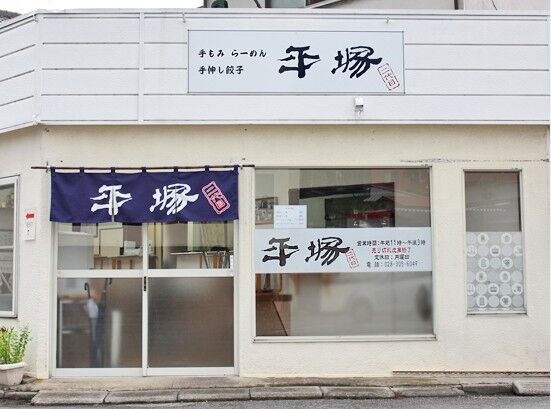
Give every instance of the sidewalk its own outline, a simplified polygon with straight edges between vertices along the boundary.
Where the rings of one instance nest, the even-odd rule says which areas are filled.
[[[59,378],[37,381],[26,379],[27,383],[0,392],[0,398],[26,400],[35,405],[160,403],[225,400],[320,399],[355,399],[457,396],[468,394],[485,395],[513,394],[520,395],[549,395],[549,375],[541,373],[523,374],[416,374],[399,373],[389,377],[339,378],[249,378],[233,376],[223,377],[175,377]]]

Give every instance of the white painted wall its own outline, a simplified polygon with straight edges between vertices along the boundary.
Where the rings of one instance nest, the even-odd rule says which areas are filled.
[[[36,241],[23,241],[21,232],[17,241],[19,248],[19,270],[17,278],[18,294],[17,318],[8,318],[0,319],[0,326],[20,326],[29,325],[32,337],[25,360],[29,364],[31,372],[41,377],[48,377],[51,320],[50,311],[53,300],[50,290],[52,281],[51,261],[51,231],[52,225],[49,221],[49,201],[50,193],[49,178],[45,173],[31,170],[30,166],[35,163],[44,163],[42,147],[42,131],[35,126],[3,134],[0,140],[1,161],[0,166],[0,177],[18,175],[20,188],[18,201],[19,209],[18,225],[20,233],[24,224],[24,208],[33,208],[37,209]]]
[[[31,171],[29,166],[48,162],[54,165],[105,166],[203,165],[207,163],[253,163],[259,166],[370,166],[432,166],[432,174],[435,331],[438,340],[406,341],[275,343],[254,342],[253,270],[254,170],[244,169],[240,176],[239,269],[237,282],[239,291],[239,373],[243,376],[351,375],[388,374],[392,371],[423,370],[494,371],[549,371],[549,229],[548,128],[540,126],[387,126],[237,125],[231,126],[51,126],[10,132],[0,137],[0,150],[4,159],[0,164],[0,177],[21,173],[21,206],[39,208],[39,223],[36,242],[20,242],[21,256],[19,318],[0,320],[0,324],[30,323],[34,339],[29,351],[30,364],[39,377],[46,377],[54,364],[48,359],[49,331],[53,329],[54,319],[48,312],[54,297],[49,291],[51,277],[51,225],[47,220],[49,205],[49,177],[42,171]],[[463,169],[520,169],[522,173],[523,229],[525,236],[527,315],[466,316],[464,258],[464,226]]]
[[[311,7],[319,7],[335,9],[400,9],[417,10],[421,9],[434,10],[455,10],[455,0],[343,0],[339,1],[331,0],[326,0],[319,3],[314,3]],[[492,0],[462,0],[458,0],[458,9],[471,10],[549,10],[549,0]],[[253,0],[228,0],[228,8],[258,8]],[[280,4],[286,2],[296,8],[300,4],[305,4],[307,0],[279,0]],[[259,0],[260,6],[265,7],[265,0]],[[207,8],[213,1],[207,0]],[[272,0],[276,4],[278,0]]]
[[[277,123],[434,123],[515,123],[544,124],[549,122],[549,91],[548,26],[547,15],[540,13],[518,15],[507,12],[437,12],[332,10],[195,10],[164,10],[157,13],[135,11],[38,13],[36,21],[29,18],[0,26],[0,48],[20,50],[0,58],[0,78],[19,75],[0,84],[0,130],[36,121],[49,124],[102,123],[110,124]],[[187,34],[189,29],[304,30],[403,30],[405,42],[405,95],[363,95],[367,107],[362,115],[355,115],[352,95],[209,95],[189,94],[187,88]]]
[[[400,9],[417,10],[421,9],[438,10],[454,10],[454,0],[373,0],[342,0],[344,1],[330,2],[332,1],[327,2],[327,5],[321,7],[335,9]],[[321,6],[324,3],[320,3]],[[318,7],[315,4],[314,7]]]
[[[550,2],[547,0],[478,0],[459,0],[459,7],[466,10],[549,10]]]

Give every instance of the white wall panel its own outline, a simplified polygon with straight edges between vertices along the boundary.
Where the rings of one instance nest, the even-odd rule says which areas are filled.
[[[56,44],[54,45],[44,45],[42,54],[43,62],[43,68],[65,68],[69,69],[74,68],[80,69],[85,68],[137,68],[139,61],[139,45],[129,44],[82,44],[78,45],[70,44]]]
[[[443,19],[396,21],[390,21],[389,25],[393,28],[399,26],[405,33],[405,43],[450,44],[506,44],[510,45],[535,44],[546,45],[547,23],[541,20],[502,20],[494,19],[482,20],[441,18]]]
[[[144,71],[144,94],[180,94],[187,93],[187,70],[183,69],[165,70],[149,69]]]
[[[35,77],[33,72],[32,72],[12,78],[11,79],[0,81],[0,105],[1,105],[14,101],[22,100],[21,99],[34,96],[35,84]]]
[[[408,70],[406,74],[406,94],[462,95],[541,95],[549,93],[549,71],[477,71],[443,70],[439,71],[431,70]]]
[[[41,120],[46,121],[136,121],[138,117],[138,98],[135,96],[45,96],[41,97],[42,105]]]
[[[27,99],[0,106],[0,130],[7,129],[26,123],[30,123],[33,119],[35,104],[34,98],[29,98]]]
[[[104,42],[109,43],[132,42],[138,43],[139,39],[139,20],[137,16],[136,17],[118,18],[106,18],[84,17],[77,18],[59,17],[47,17],[43,19],[43,27],[41,27],[41,38],[43,43],[58,42],[65,43],[69,42],[74,43],[85,43]]]
[[[253,30],[318,30],[344,31],[387,30],[404,31],[406,43],[447,44],[546,44],[547,32],[547,22],[543,19],[496,18],[491,16],[474,18],[469,16],[463,17],[454,15],[430,16],[424,15],[410,16],[386,14],[378,15],[354,13],[337,17],[333,14],[321,19],[319,15],[310,19],[294,16],[290,18],[269,18],[260,14],[254,18],[243,19],[238,16],[234,18],[188,18],[186,24],[189,29],[231,30],[235,28]]]
[[[548,69],[548,51],[546,46],[477,46],[465,45],[461,46],[455,45],[407,45],[405,49],[405,63],[406,69],[485,69],[493,70],[512,69],[516,70],[531,69]]]
[[[120,70],[63,70],[47,70],[43,71],[43,94],[138,94],[138,69],[130,70],[131,69]]]
[[[33,19],[27,21],[12,27],[10,27],[0,32],[0,56],[3,56],[9,53],[13,53],[15,51],[21,50],[35,44],[35,34],[36,24]]]
[[[207,116],[213,120],[242,122],[253,121],[325,121],[329,122],[350,121],[393,121],[408,122],[431,121],[544,121],[548,119],[549,105],[549,97],[492,96],[364,96],[365,112],[359,117],[354,114],[353,97],[347,96],[298,96],[294,97],[276,96],[250,96],[242,97],[237,104],[234,96],[218,96],[214,97],[194,95],[185,96],[144,96],[144,120],[153,120],[196,121]]]
[[[144,42],[148,43],[176,43],[187,42],[187,27],[182,16],[176,17],[161,17],[145,16],[143,39]]]
[[[37,63],[35,57],[36,48],[34,46],[0,58],[0,80],[19,75],[26,72],[33,71],[35,68]]]
[[[145,68],[187,68],[187,44],[144,44],[144,64]]]

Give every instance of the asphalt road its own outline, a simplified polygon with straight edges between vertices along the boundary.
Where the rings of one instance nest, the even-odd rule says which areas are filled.
[[[407,408],[446,409],[468,409],[472,408],[481,409],[549,409],[550,405],[549,397],[520,397],[512,396],[478,397],[468,396],[464,397],[444,398],[443,397],[429,398],[382,399],[362,400],[290,400],[256,401],[218,402],[184,403],[157,405],[104,405],[105,409],[168,408],[207,409],[365,409],[403,409]],[[14,408],[21,409],[29,405],[12,402],[0,401],[0,408]],[[59,409],[69,409],[69,406],[46,406],[42,408]],[[91,406],[79,406],[84,409]]]

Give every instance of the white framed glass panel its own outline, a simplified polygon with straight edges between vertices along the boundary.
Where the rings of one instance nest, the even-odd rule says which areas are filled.
[[[17,225],[16,221],[17,215],[17,178],[12,177],[8,178],[0,179],[0,316],[8,317],[12,317],[16,316],[15,305],[17,270]]]
[[[308,336],[312,337],[433,335],[430,182],[430,170],[425,168],[379,169],[348,169],[320,168],[316,169],[255,169],[255,195],[256,337]],[[285,243],[274,240],[258,243],[259,238],[285,238]]]
[[[233,277],[209,277],[175,278],[148,278],[148,302],[149,310],[148,347],[149,367],[155,368],[184,367],[234,367],[234,338]]]
[[[85,224],[57,224],[57,315],[56,374],[64,376],[121,375],[166,375],[186,373],[203,374],[234,373],[234,306],[233,263],[235,231],[233,222],[217,223],[213,222],[195,223],[183,223],[130,225],[117,223]],[[177,259],[183,255],[184,261]]]
[[[142,278],[63,278],[57,280],[57,368],[142,368]]]
[[[230,222],[196,222],[174,223],[156,223],[148,225],[148,237],[151,253],[149,269],[228,269],[233,267],[234,245],[234,223]]]
[[[520,206],[520,173],[516,171],[467,171],[465,175],[466,223],[466,292],[468,313],[503,313],[508,312],[517,313],[526,311],[525,303],[523,245]]]
[[[83,224],[73,224],[59,223],[58,228],[58,255],[57,264],[58,270],[104,270],[143,269],[143,260],[142,229],[141,225],[132,225],[117,223]]]

